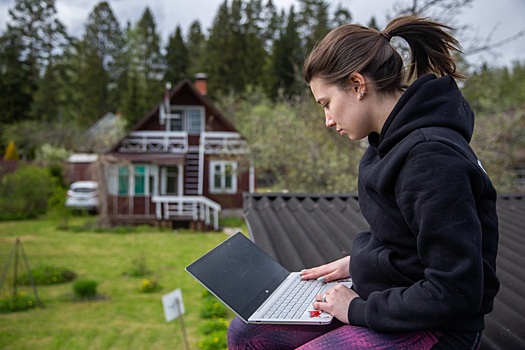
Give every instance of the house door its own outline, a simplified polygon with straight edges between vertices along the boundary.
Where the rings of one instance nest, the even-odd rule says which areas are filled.
[[[183,182],[182,175],[181,166],[167,166],[161,168],[161,195],[180,196],[183,194],[182,187]]]

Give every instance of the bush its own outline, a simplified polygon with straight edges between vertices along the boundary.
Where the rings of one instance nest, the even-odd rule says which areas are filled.
[[[35,166],[23,166],[13,173],[4,176],[0,184],[0,219],[8,220],[17,219],[29,219],[45,213],[47,209],[47,202],[53,188],[53,179],[46,169]]]
[[[217,332],[214,332],[210,334],[207,335],[205,339],[201,341],[198,345],[200,349],[205,350],[220,350],[227,349],[227,344],[226,335],[225,331],[221,331]]]
[[[157,291],[161,289],[161,287],[156,280],[147,279],[143,279],[141,283],[138,287],[139,292],[146,293],[151,293]]]
[[[143,255],[131,261],[133,266],[129,272],[123,274],[133,277],[143,277],[151,274],[152,272],[147,266],[146,259]]]
[[[35,298],[31,296],[25,292],[21,291],[13,295],[8,292],[4,292],[0,297],[0,312],[4,313],[29,310],[29,309],[38,308]]]
[[[80,279],[82,280],[77,280],[73,285],[73,289],[77,298],[83,300],[89,299],[93,299],[97,296],[97,292],[96,289],[98,284],[96,281],[84,279]]]
[[[226,307],[216,298],[210,293],[207,290],[203,295],[203,299],[200,311],[200,318],[225,318],[227,311]]]
[[[36,285],[46,285],[59,284],[69,282],[76,278],[76,274],[72,271],[65,269],[49,266],[41,266],[31,270],[31,274]],[[18,278],[18,283],[24,285],[29,285],[31,282],[29,276],[29,274],[25,273]]]

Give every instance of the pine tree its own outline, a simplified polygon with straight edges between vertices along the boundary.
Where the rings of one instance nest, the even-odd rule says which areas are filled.
[[[188,50],[184,42],[180,26],[177,26],[175,32],[169,37],[166,49],[166,62],[167,68],[164,77],[165,81],[173,83],[176,83],[184,78],[188,78],[189,58]]]
[[[25,119],[29,119],[29,111],[28,106],[31,105],[32,99],[31,92],[35,88],[31,85],[30,72],[27,67],[23,64],[22,55],[22,45],[21,38],[10,31],[8,31],[0,37],[0,111],[0,124],[10,124]]]
[[[191,23],[189,27],[186,39],[186,44],[188,52],[188,76],[193,77],[197,73],[205,71],[204,63],[205,55],[206,37],[202,32],[200,22],[197,20]]]
[[[19,160],[19,157],[14,141],[10,140],[6,149],[6,152],[3,158],[5,160]]]

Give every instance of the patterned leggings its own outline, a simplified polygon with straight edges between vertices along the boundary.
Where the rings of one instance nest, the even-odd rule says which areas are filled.
[[[368,328],[347,325],[335,320],[329,325],[323,326],[264,325],[245,324],[240,318],[235,318],[230,325],[228,332],[228,350],[282,350],[289,349],[312,350],[378,349],[411,349],[415,350],[436,349],[479,349],[481,335],[479,332],[469,333],[467,339],[461,335],[459,339],[450,336],[442,337],[442,332],[426,330],[401,333],[377,333]]]

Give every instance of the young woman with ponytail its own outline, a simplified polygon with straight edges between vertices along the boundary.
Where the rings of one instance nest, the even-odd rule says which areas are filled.
[[[333,30],[315,47],[306,60],[303,75],[317,101],[324,110],[326,126],[353,140],[368,138],[369,146],[359,163],[359,205],[371,229],[358,235],[353,244],[351,255],[329,264],[304,270],[302,279],[320,279],[326,282],[351,276],[353,283],[352,289],[340,285],[317,297],[314,307],[332,314],[338,319],[326,326],[249,325],[235,318],[229,327],[228,344],[230,350],[239,349],[479,349],[485,316],[492,310],[494,298],[499,288],[495,268],[498,240],[498,225],[496,211],[496,192],[480,162],[469,145],[474,128],[474,115],[454,81],[463,77],[457,70],[451,51],[460,51],[459,42],[447,32],[448,26],[425,19],[410,16],[395,19],[382,31],[355,25],[344,25]],[[394,37],[402,37],[411,48],[411,60],[405,65],[402,58],[389,42]]]

